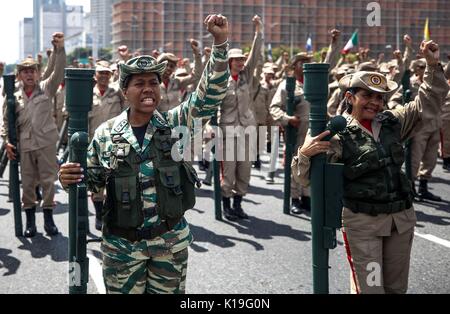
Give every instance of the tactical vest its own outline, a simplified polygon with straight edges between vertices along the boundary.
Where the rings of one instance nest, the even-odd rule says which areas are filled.
[[[349,126],[339,134],[343,148],[342,155],[344,166],[344,194],[343,205],[354,212],[362,212],[374,216],[384,213],[393,213],[408,209],[412,206],[411,184],[401,169],[404,159],[404,151],[400,136],[401,132],[401,123],[389,111],[376,116],[382,125],[378,142],[359,127],[354,125]]]
[[[156,129],[150,144],[143,154],[138,154],[130,144],[123,138],[121,134],[113,135],[110,162],[111,171],[107,176],[106,184],[107,196],[103,211],[103,220],[107,230],[111,233],[136,241],[143,239],[150,239],[160,235],[172,229],[180,220],[183,216],[185,211],[194,207],[195,203],[195,185],[201,186],[194,167],[183,161],[177,162],[172,159],[171,154],[172,146],[176,143],[176,139],[171,138],[171,130],[168,126]],[[144,223],[144,217],[152,217],[156,212],[162,221],[167,223],[156,231],[152,230],[140,237],[128,236],[130,233],[123,230],[131,231],[130,235]],[[143,190],[155,186],[157,198],[156,208],[143,208]],[[140,164],[153,161],[154,177],[149,181],[141,183],[140,172]]]

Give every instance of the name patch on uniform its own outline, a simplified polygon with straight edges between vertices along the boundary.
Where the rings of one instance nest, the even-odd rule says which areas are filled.
[[[124,120],[120,122],[114,130],[116,132],[121,132],[128,123],[128,121],[126,120]]]

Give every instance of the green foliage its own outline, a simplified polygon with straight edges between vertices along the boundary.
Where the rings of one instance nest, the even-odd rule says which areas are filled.
[[[83,60],[88,60],[89,56],[92,56],[92,50],[91,48],[87,48],[79,47],[81,48],[77,48],[67,56],[67,61],[70,65],[74,59]],[[98,58],[101,59],[111,61],[113,56],[112,49],[113,48],[102,48],[99,50],[99,54]]]

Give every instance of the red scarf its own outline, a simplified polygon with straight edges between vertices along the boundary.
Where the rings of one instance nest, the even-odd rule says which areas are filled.
[[[373,133],[372,128],[372,121],[370,120],[362,120],[361,123],[361,125],[371,132],[372,133]]]
[[[25,92],[28,98],[30,98],[32,96],[33,92],[33,90],[29,91],[31,92]]]
[[[235,75],[232,75],[232,79],[237,82],[239,77],[239,74]]]

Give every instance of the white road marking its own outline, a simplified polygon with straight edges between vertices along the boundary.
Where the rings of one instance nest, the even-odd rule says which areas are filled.
[[[90,276],[93,280],[97,288],[98,293],[101,294],[106,294],[106,289],[104,284],[103,277],[102,268],[96,257],[90,254],[86,254],[89,259],[89,274]]]
[[[450,241],[442,239],[433,235],[429,234],[421,234],[417,232],[414,232],[416,236],[420,237],[435,243],[439,244],[448,248],[450,248]]]

